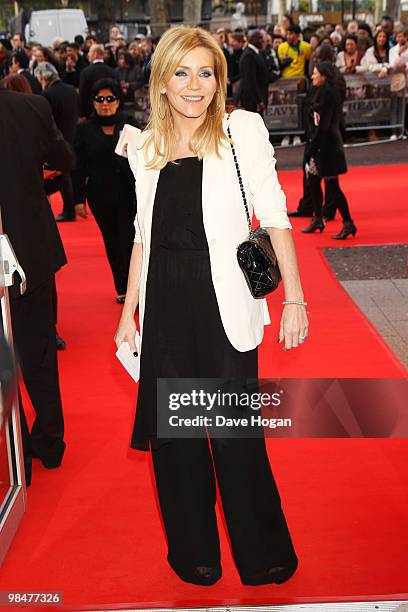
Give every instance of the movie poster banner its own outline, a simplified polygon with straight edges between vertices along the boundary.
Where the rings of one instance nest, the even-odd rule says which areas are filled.
[[[270,132],[277,132],[288,133],[303,132],[301,108],[307,85],[305,78],[296,78],[284,79],[282,78],[269,85],[268,96],[268,103],[264,115],[264,121],[266,126]]]
[[[346,84],[346,97],[344,105],[345,119],[347,127],[356,126],[387,125],[391,124],[391,112],[394,106],[393,99],[397,94],[391,90],[391,77],[380,78],[374,73],[367,72],[358,74],[345,76]]]

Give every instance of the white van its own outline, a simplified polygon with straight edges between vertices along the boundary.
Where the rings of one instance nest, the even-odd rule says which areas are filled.
[[[88,29],[86,19],[83,11],[79,9],[51,9],[53,10],[32,11],[29,22],[26,26],[25,31],[27,42],[37,42],[43,46],[48,47],[52,45],[52,41],[57,37],[61,37],[65,40],[72,42],[75,36],[81,34],[84,38],[88,33]]]

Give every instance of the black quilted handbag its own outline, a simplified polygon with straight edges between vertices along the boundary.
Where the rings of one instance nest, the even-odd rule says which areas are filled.
[[[281,279],[281,275],[275,253],[268,233],[265,229],[260,227],[253,231],[240,170],[234,146],[232,142],[230,142],[231,147],[239,183],[248,223],[249,233],[248,239],[237,246],[237,257],[239,266],[243,272],[250,291],[254,298],[262,298],[269,293],[276,289]],[[229,122],[230,115],[228,115],[227,131],[228,137],[232,140]]]

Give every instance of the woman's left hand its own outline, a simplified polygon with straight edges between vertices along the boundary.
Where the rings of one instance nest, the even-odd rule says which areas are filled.
[[[283,350],[288,350],[297,347],[305,341],[308,336],[308,320],[305,306],[296,304],[286,304],[283,309],[280,326],[280,330],[278,342],[285,340],[285,346]]]

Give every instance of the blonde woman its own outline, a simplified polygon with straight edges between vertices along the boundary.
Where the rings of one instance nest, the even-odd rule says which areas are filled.
[[[157,490],[168,543],[168,563],[182,580],[209,587],[221,577],[220,547],[215,512],[215,478],[216,474],[236,566],[243,584],[254,585],[285,582],[295,572],[298,562],[281,506],[279,494],[269,465],[264,439],[161,439],[156,437],[156,378],[258,378],[257,349],[269,318],[265,301],[252,298],[236,259],[236,246],[248,236],[248,227],[226,127],[225,107],[227,68],[223,52],[209,34],[200,28],[177,27],[164,33],[154,53],[150,81],[151,113],[149,124],[128,146],[128,159],[135,176],[138,210],[135,222],[136,232],[124,309],[115,339],[118,346],[126,340],[135,352],[135,310],[138,305],[142,340],[140,386],[131,448],[146,451],[151,449]],[[275,173],[275,160],[267,131],[259,115],[240,110],[231,114],[230,126],[250,206],[271,237],[281,267],[286,301],[281,317],[279,339],[287,351],[301,345],[308,335],[308,322],[284,196]]]

